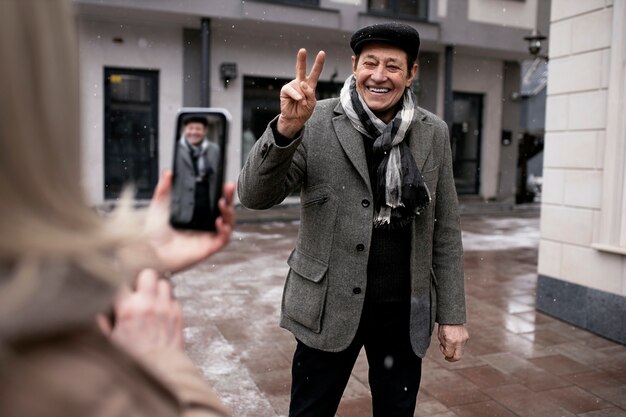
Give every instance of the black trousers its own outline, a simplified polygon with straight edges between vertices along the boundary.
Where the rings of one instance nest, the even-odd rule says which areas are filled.
[[[334,417],[361,348],[365,347],[369,368],[369,382],[372,395],[373,417],[413,417],[421,376],[421,359],[414,354],[411,347],[409,335],[409,305],[396,303],[369,305],[364,311],[356,337],[350,346],[342,352],[326,352],[311,348],[299,341],[294,356],[292,367],[292,380],[291,399],[289,417]]]

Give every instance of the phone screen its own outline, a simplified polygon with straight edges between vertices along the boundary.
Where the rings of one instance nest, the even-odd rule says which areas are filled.
[[[213,108],[183,108],[178,112],[174,141],[173,164],[173,180],[170,210],[170,224],[175,228],[208,231],[216,230],[215,221],[219,214],[218,202],[222,195],[224,179],[226,148],[230,115],[226,110]]]

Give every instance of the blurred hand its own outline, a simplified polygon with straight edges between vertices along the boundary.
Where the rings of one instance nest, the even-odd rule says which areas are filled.
[[[464,325],[438,325],[438,339],[440,343],[440,350],[447,361],[452,362],[460,360],[463,354],[463,350],[466,343],[469,338],[469,335]]]
[[[319,77],[323,69],[325,58],[325,52],[319,51],[317,55],[311,71],[308,76],[306,75],[307,59],[307,53],[306,49],[300,49],[297,54],[296,71],[296,78],[281,88],[280,101],[281,113],[278,120],[277,127],[280,134],[289,138],[293,138],[303,127],[312,114],[316,104],[316,100],[315,91]]]
[[[235,189],[235,184],[231,182],[225,183],[223,191],[223,195],[218,204],[221,214],[216,221],[216,232],[209,232],[173,229],[169,223],[169,208],[172,183],[172,172],[168,170],[163,173],[155,190],[148,213],[147,226],[151,234],[150,242],[164,268],[170,272],[177,272],[194,265],[220,250],[229,242],[235,223],[235,214],[233,200]]]
[[[157,272],[147,269],[141,272],[137,279],[136,291],[131,291],[128,287],[124,287],[117,296],[114,305],[116,321],[113,328],[107,319],[102,316],[97,317],[100,328],[118,345],[135,356],[141,356],[151,351],[159,349],[183,349],[183,322],[182,313],[179,303],[172,297],[170,284],[167,280],[158,278]]]

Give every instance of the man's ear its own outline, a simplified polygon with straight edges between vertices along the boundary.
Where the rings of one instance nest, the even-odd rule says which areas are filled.
[[[407,79],[406,87],[408,87],[412,84],[413,80],[417,74],[418,70],[418,64],[413,64],[413,65],[408,75],[409,75]]]
[[[356,69],[358,61],[358,57],[353,55],[352,58],[352,66],[353,74],[357,75],[356,74]]]

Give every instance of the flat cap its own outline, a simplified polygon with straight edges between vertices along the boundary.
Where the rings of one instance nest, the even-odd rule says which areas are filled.
[[[200,123],[204,125],[204,127],[208,127],[208,121],[206,117],[201,115],[195,115],[193,114],[184,116],[182,122],[184,127],[185,126],[190,123]]]
[[[407,54],[410,63],[415,63],[419,52],[420,40],[419,34],[415,28],[405,24],[392,22],[390,23],[376,24],[364,27],[356,31],[351,37],[350,46],[356,55],[360,54],[366,43],[373,42],[381,42],[390,44],[404,50]]]

